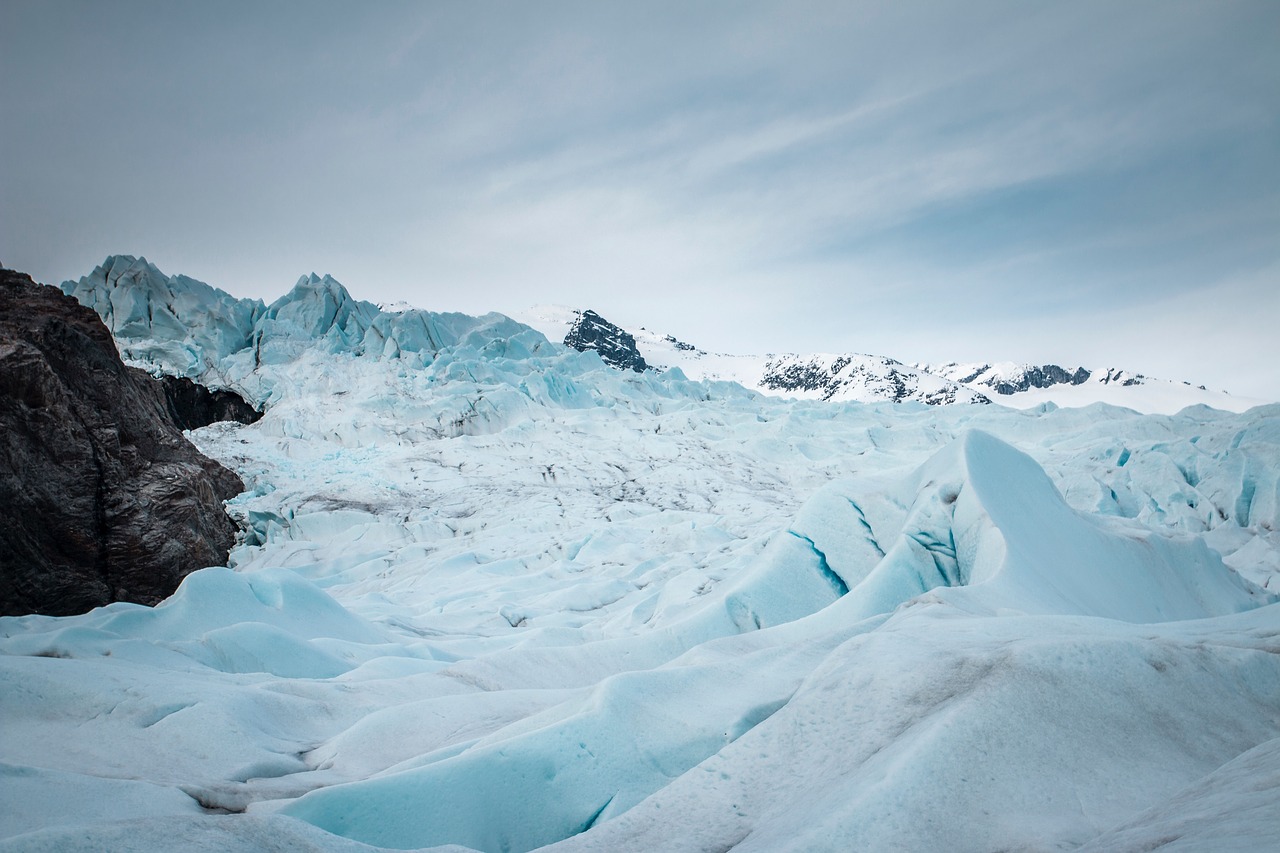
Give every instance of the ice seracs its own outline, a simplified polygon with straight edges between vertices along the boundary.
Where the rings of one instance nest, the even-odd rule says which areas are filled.
[[[402,306],[387,310],[354,298],[335,278],[313,274],[301,276],[292,289],[268,305],[259,300],[240,299],[184,275],[168,276],[144,258],[112,256],[87,276],[63,283],[62,290],[97,311],[109,328],[125,361],[154,373],[190,378],[212,389],[233,389],[260,407],[269,399],[273,385],[260,371],[263,365],[286,365],[305,358],[308,353],[328,353],[377,359],[403,359],[419,366],[432,361],[436,354],[478,333],[484,340],[473,340],[481,346],[492,339],[517,337],[523,329],[499,314],[479,318],[455,313],[438,313]]]
[[[96,311],[112,333],[126,363],[163,367],[165,373],[196,379],[213,369],[221,359],[248,346],[254,324],[266,309],[261,300],[239,299],[187,276],[167,276],[144,258],[123,255],[110,257],[88,275],[62,285],[63,291]]]

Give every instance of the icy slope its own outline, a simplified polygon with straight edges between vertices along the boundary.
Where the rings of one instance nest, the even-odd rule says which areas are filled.
[[[823,614],[728,658],[695,650],[667,665],[606,679],[584,696],[458,753],[448,750],[419,769],[308,795],[286,811],[344,835],[393,848],[457,842],[487,850],[534,848],[624,812],[717,753],[722,756],[739,736],[774,730],[774,712],[787,719],[805,672],[848,671],[829,662],[837,644],[862,632],[861,620],[888,613],[934,587],[977,585],[961,603],[982,612],[1083,613],[1139,622],[1234,613],[1275,601],[1244,583],[1200,545],[1148,536],[1138,540],[1095,526],[1068,509],[1035,463],[992,437],[974,431],[943,450],[913,476],[918,494],[888,554],[871,570],[857,561],[829,566],[852,587]],[[775,587],[760,599],[773,602],[806,576],[798,560],[763,582]],[[596,849],[654,849],[669,834],[619,840],[603,828]],[[1280,695],[1278,683],[1236,708],[1256,718]],[[830,753],[846,721],[840,720],[828,734],[811,723],[808,742]],[[944,669],[938,661],[911,661],[923,684]],[[778,797],[777,777],[756,765],[739,772],[768,780],[769,798]],[[814,795],[808,781],[777,819]],[[1064,780],[1046,782],[1044,796],[1058,804]],[[871,837],[851,846],[878,849],[888,838]],[[777,749],[779,775],[790,761],[785,750]],[[888,658],[902,655],[893,639],[883,653]],[[727,837],[711,837],[693,847],[731,842]],[[795,830],[773,828],[781,840]],[[1189,731],[1204,721],[1190,714]],[[831,836],[832,849],[850,849]],[[810,611],[819,612],[828,602],[816,601]],[[758,848],[777,849],[778,839]],[[1274,729],[1259,721],[1258,733]],[[1008,673],[1012,685],[1023,674]],[[1280,676],[1280,663],[1267,670]],[[1003,635],[991,645],[1011,642]]]

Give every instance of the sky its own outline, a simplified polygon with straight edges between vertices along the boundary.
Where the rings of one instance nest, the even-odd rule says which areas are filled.
[[[333,274],[358,298],[477,313],[549,303],[593,309],[617,323],[660,330],[709,350],[741,353],[858,351],[915,361],[1008,361],[1114,367],[1280,401],[1280,2],[988,2],[672,2],[158,3],[0,0],[0,262],[50,284],[83,276],[110,254],[143,255],[163,269],[270,302],[306,273]]]

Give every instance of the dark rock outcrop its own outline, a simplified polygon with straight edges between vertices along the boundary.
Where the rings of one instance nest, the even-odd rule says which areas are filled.
[[[691,352],[697,352],[697,348],[693,345],[677,339],[671,335],[666,335],[663,339],[670,344],[678,351]]]
[[[1023,368],[1021,375],[1010,379],[994,381],[991,386],[998,394],[1009,395],[1035,388],[1041,389],[1063,384],[1072,385],[1081,385],[1091,377],[1091,372],[1081,366],[1071,371],[1054,364],[1045,365],[1029,365]]]
[[[564,344],[580,351],[595,350],[606,363],[621,369],[642,372],[650,368],[636,346],[634,336],[590,310],[585,310],[580,313],[564,339]]]
[[[236,530],[221,503],[244,489],[237,475],[199,453],[173,425],[162,385],[143,372],[123,366],[109,332],[96,314],[55,288],[39,285],[23,274],[0,269],[0,614],[72,615],[115,600],[154,604],[170,594],[185,575],[204,566],[224,564]]]
[[[1124,387],[1129,387],[1144,384],[1145,376],[1141,374],[1132,374],[1126,371],[1112,368],[1108,368],[1105,373],[1099,381],[1103,384],[1108,384],[1117,383]]]
[[[185,377],[163,376],[161,380],[169,413],[176,426],[183,430],[196,429],[216,422],[229,421],[250,424],[260,419],[262,414],[236,393],[228,390],[211,390]]]

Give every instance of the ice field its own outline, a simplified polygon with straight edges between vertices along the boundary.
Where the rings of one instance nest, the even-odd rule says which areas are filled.
[[[227,566],[198,571],[156,609],[118,603],[81,616],[0,618],[0,851],[196,851],[440,849],[456,851],[1261,850],[1280,841],[1280,405],[1233,413],[1198,406],[1160,416],[1099,404],[1081,408],[841,403],[767,398],[730,383],[688,381],[681,372],[624,374],[505,318],[379,312],[312,278],[274,306],[248,305],[230,327],[198,319],[229,314],[214,291],[173,307],[169,324],[141,292],[90,281],[77,296],[96,300],[128,359],[238,389],[268,409],[255,425],[216,424],[188,434],[197,447],[237,471],[250,488],[227,506],[246,531]]]

